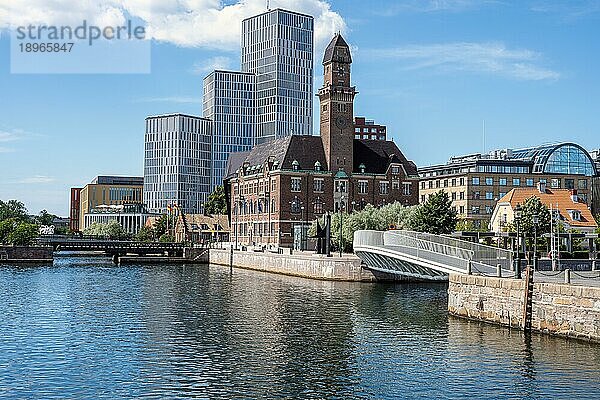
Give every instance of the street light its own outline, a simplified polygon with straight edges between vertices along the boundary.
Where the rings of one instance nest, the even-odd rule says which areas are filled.
[[[340,217],[339,241],[339,253],[341,258],[342,256],[342,250],[343,252],[342,245],[343,225],[343,213],[342,209],[344,205],[345,196],[341,196],[339,205]]]
[[[516,258],[515,277],[517,279],[521,279],[521,268],[520,249],[521,251],[520,244],[520,223],[522,216],[522,209],[520,204],[517,204],[515,211],[515,219],[517,230],[517,254]]]
[[[533,268],[535,272],[537,269],[538,264],[537,247],[537,232],[539,221],[539,216],[536,212],[532,217],[532,219],[534,230],[534,242],[533,247],[534,251],[533,258]]]

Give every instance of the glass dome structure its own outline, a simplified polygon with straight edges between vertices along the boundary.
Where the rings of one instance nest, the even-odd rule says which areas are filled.
[[[577,144],[571,143],[562,143],[551,145],[543,145],[539,147],[513,150],[511,159],[529,161],[533,162],[533,173],[563,174],[595,176],[597,172],[593,161],[587,151]]]

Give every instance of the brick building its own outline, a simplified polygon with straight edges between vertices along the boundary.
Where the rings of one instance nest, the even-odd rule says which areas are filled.
[[[354,120],[355,139],[387,140],[387,127],[383,125],[376,124],[374,120],[369,120],[364,117],[360,117],[356,116]]]
[[[69,230],[72,232],[80,232],[80,213],[81,209],[80,198],[82,188],[70,188],[70,197]]]
[[[576,190],[579,199],[589,207],[593,205],[593,188],[597,172],[594,163],[589,154],[579,145],[572,143],[560,143],[516,150],[507,149],[493,151],[488,154],[475,154],[452,158],[445,164],[419,168],[420,182],[420,203],[425,202],[431,194],[441,190],[446,191],[450,196],[459,217],[472,222],[475,228],[489,228],[489,223],[497,202],[513,188],[536,188],[539,182],[551,189],[563,189]],[[593,213],[600,211],[592,209]]]
[[[397,201],[407,205],[418,204],[418,178],[416,165],[407,159],[392,141],[355,139],[353,106],[356,90],[350,83],[351,54],[348,46],[341,35],[337,34],[327,47],[323,60],[324,72],[324,85],[318,92],[320,103],[320,136],[294,135],[258,145],[248,152],[232,154],[228,161],[225,183],[230,209],[231,226],[231,240],[243,244],[287,246],[292,245],[294,226],[306,226],[326,212],[347,212],[371,204],[378,206]]]

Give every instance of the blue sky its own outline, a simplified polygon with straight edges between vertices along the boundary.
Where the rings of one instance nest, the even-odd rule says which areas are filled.
[[[476,1],[472,0],[371,1],[271,0],[272,7],[280,6],[316,14],[317,42],[315,92],[321,84],[321,51],[332,33],[341,29],[353,49],[353,81],[359,91],[354,112],[387,125],[389,134],[409,159],[421,165],[445,162],[450,156],[500,148],[515,148],[547,142],[574,141],[591,150],[600,147],[600,73],[600,1]],[[43,208],[61,215],[68,215],[69,187],[83,185],[99,174],[142,175],[144,118],[148,115],[177,112],[201,115],[202,78],[212,66],[239,69],[239,19],[264,7],[264,1],[179,0],[177,7],[164,11],[182,18],[176,26],[161,25],[123,0],[98,1],[154,24],[151,74],[11,74],[8,26],[17,14],[0,6],[0,109],[0,199],[21,199],[34,214]],[[53,7],[55,3],[31,0],[22,3],[45,10],[42,15],[56,15],[43,8]],[[187,20],[191,14],[203,19],[210,8],[219,16],[209,21]]]

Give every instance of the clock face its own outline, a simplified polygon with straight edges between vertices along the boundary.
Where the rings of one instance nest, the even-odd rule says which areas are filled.
[[[343,116],[338,116],[335,121],[336,126],[341,129],[347,126],[347,119]]]

